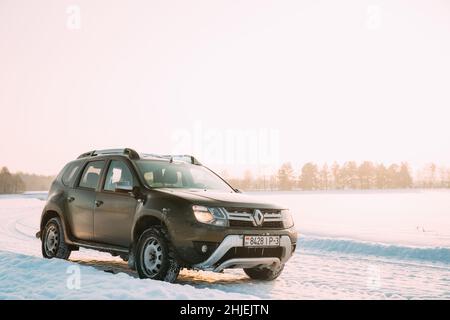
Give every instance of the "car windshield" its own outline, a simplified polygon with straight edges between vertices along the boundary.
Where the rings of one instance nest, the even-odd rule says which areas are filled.
[[[182,162],[172,162],[145,160],[136,160],[137,166],[147,185],[153,188],[176,188],[199,189],[220,191],[227,192],[231,192],[234,190],[218,176],[208,169],[199,165],[194,165]]]

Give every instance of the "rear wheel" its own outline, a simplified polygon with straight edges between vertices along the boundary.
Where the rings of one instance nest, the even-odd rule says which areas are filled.
[[[69,247],[65,242],[64,237],[64,231],[61,222],[59,218],[56,217],[49,220],[46,224],[43,232],[42,239],[42,244],[41,248],[43,257],[48,259],[55,258],[64,259],[68,259],[71,253],[71,249]]]
[[[180,268],[175,258],[174,253],[165,231],[159,227],[151,227],[144,232],[139,239],[136,250],[135,261],[136,270],[138,273],[140,278],[148,278],[157,280],[161,280],[169,282],[173,282],[177,279],[180,269]]]
[[[260,267],[252,268],[247,268],[243,269],[246,274],[251,278],[256,280],[260,280],[269,281],[276,279],[280,275],[284,268],[284,264],[281,265],[275,268]]]

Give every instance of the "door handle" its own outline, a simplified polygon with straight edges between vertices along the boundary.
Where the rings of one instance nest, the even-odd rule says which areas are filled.
[[[96,207],[100,207],[103,203],[103,201],[97,200],[95,202]]]
[[[67,200],[69,203],[74,201],[76,199],[73,197],[69,196],[68,198],[67,196]]]

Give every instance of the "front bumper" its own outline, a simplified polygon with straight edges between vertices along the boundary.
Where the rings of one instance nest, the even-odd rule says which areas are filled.
[[[213,253],[204,261],[193,266],[194,269],[206,270],[219,272],[227,268],[249,268],[261,266],[276,268],[288,261],[292,255],[294,247],[289,236],[285,235],[280,236],[280,248],[282,249],[282,253],[280,257],[247,257],[233,258],[225,260],[222,259],[230,249],[244,247],[244,235],[227,235],[225,238]]]

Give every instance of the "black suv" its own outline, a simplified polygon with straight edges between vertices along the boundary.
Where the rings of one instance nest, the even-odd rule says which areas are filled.
[[[42,240],[42,253],[45,258],[57,258],[68,259],[71,252],[82,247],[108,252],[125,260],[142,277],[174,282],[181,268],[219,272],[227,268],[243,268],[246,274],[254,279],[271,280],[279,276],[286,262],[295,250],[297,237],[292,218],[288,210],[279,206],[257,201],[235,189],[211,170],[203,166],[192,156],[166,156],[150,154],[138,154],[135,150],[127,149],[98,150],[85,153],[66,165],[56,178],[49,191],[48,200],[41,217],[40,230],[36,236]]]

